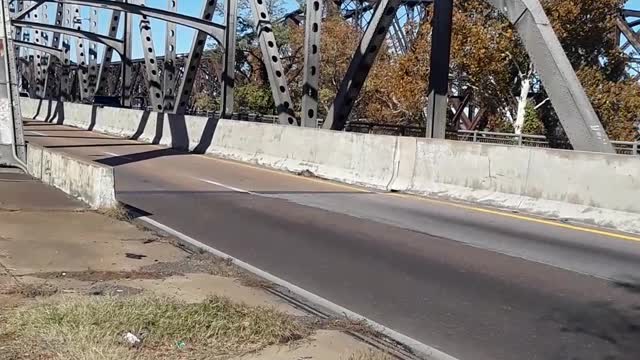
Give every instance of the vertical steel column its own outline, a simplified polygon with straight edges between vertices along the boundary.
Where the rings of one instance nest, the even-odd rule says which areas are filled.
[[[225,11],[225,26],[224,49],[224,54],[221,89],[222,88],[221,100],[222,98],[221,111],[221,118],[229,118],[232,116],[234,109],[235,64],[236,40],[237,7],[238,3],[237,0],[227,0]]]
[[[431,56],[431,62],[429,82],[429,94],[426,115],[426,137],[444,139],[446,131],[448,92],[448,81],[449,73],[453,7],[453,0],[434,0],[434,7]]]
[[[194,37],[191,49],[185,68],[177,96],[176,104],[177,104],[175,112],[182,114],[186,112],[188,104],[193,88],[193,84],[197,70],[198,70],[207,38],[207,34],[203,32],[198,31]],[[202,14],[202,18],[205,20],[211,20],[215,10],[216,0],[209,0],[204,3]]]
[[[305,127],[317,127],[319,77],[320,73],[320,65],[321,21],[323,5],[323,0],[307,0],[306,5],[305,32],[305,51],[304,68],[303,85],[302,116],[301,125]]]
[[[166,22],[166,32],[165,51],[163,67],[163,92],[164,112],[173,112],[175,104],[175,90],[177,81],[176,64],[176,37],[177,25],[172,22]],[[168,0],[168,11],[177,12],[177,4],[178,0]],[[228,0],[232,2],[237,0]]]
[[[80,99],[85,100],[89,96],[88,77],[87,57],[85,43],[84,39],[76,38],[76,61],[78,68],[77,73],[78,83],[80,91]],[[73,27],[78,30],[82,30],[82,19],[79,5],[72,5]]]
[[[70,67],[71,36],[62,35],[62,59],[60,59],[62,64],[61,79],[61,96],[62,100],[69,101],[72,99],[71,92]],[[63,26],[69,28],[73,28],[73,17],[71,11],[72,10],[69,5],[63,5]]]
[[[52,94],[56,88],[60,83],[59,79],[53,78],[50,79],[50,76],[47,76],[45,80],[45,87],[48,94]],[[55,26],[63,26],[64,12],[64,6],[62,3],[58,3],[56,7]],[[51,47],[56,48],[56,49],[60,48],[61,38],[61,34],[58,32],[54,32],[51,43]],[[53,56],[49,56],[49,66],[52,66],[54,61]],[[58,64],[61,64],[62,59],[57,59]]]
[[[278,114],[278,123],[292,125],[297,124],[287,83],[283,68],[281,63],[278,49],[273,32],[269,14],[264,0],[250,0],[252,10],[254,15],[254,19],[264,62],[269,80],[271,89]]]
[[[409,44],[405,35],[404,29],[403,29],[397,16],[394,16],[393,22],[394,34],[395,34],[397,38],[396,40],[399,46],[401,54],[405,54],[409,49]]]
[[[112,95],[112,89],[108,89],[107,78],[107,68],[111,63],[114,49],[107,46],[104,51],[102,61],[99,68],[97,82],[96,86],[97,92],[103,95]],[[120,11],[112,11],[112,13],[108,32],[108,36],[114,38],[117,36],[120,21],[121,13]]]
[[[95,96],[97,87],[98,67],[97,63],[98,49],[98,43],[89,40],[88,59],[88,95],[92,97]],[[98,12],[96,8],[89,8],[90,14],[89,20],[90,22],[89,28],[90,32],[94,33],[98,33]]]
[[[35,79],[35,95],[39,98],[43,98],[45,95],[45,83],[47,68],[46,54],[40,51],[34,51],[35,59],[36,74]],[[35,43],[41,45],[48,46],[48,36],[46,32],[35,28]],[[33,13],[33,21],[35,22],[44,23],[45,16],[47,16],[45,9],[47,5],[42,5]]]
[[[7,158],[15,158],[5,163],[26,162],[26,153],[21,114],[19,93],[17,87],[15,47],[13,45],[10,27],[11,20],[7,0],[0,0],[0,93],[0,145],[6,145],[5,148],[13,147],[11,154],[7,154]],[[0,147],[0,159],[2,156],[2,150]],[[12,129],[11,134],[7,130]]]
[[[141,37],[143,52],[145,60],[145,68],[146,72],[150,104],[154,111],[163,111],[162,87],[160,83],[160,78],[157,61],[155,54],[151,26],[149,19],[143,15],[140,21],[139,26]],[[137,3],[143,7],[145,4],[145,0],[137,0]]]
[[[338,130],[343,129],[359,94],[366,80],[377,55],[384,42],[390,26],[400,5],[403,0],[381,0],[377,4],[371,19],[355,53],[338,92],[324,123],[323,128]]]
[[[131,59],[132,55],[132,14],[128,12],[125,13],[124,28],[124,54],[121,55],[122,71],[122,98],[121,102],[124,107],[131,107],[132,103],[131,95],[132,91],[132,63]],[[129,0],[124,0],[125,3],[129,3]]]
[[[12,35],[13,33],[13,39],[22,40],[22,27],[18,26],[13,26]],[[24,8],[24,0],[18,0],[16,5],[15,7],[15,11],[16,13],[20,13]],[[23,51],[22,48],[15,47],[17,48],[13,50],[16,51],[18,57],[22,57],[22,56]]]
[[[26,70],[26,77],[28,81],[28,85],[29,96],[33,98],[37,96],[36,89],[36,78],[35,73],[36,69],[35,58],[35,50],[25,49],[24,50],[25,57],[27,61],[25,68]],[[35,41],[34,30],[27,28],[22,28],[22,40],[28,42]],[[34,1],[28,0],[24,2],[24,8],[32,8],[34,5]],[[32,12],[27,15],[27,20],[34,21],[34,17],[36,14],[36,12]]]

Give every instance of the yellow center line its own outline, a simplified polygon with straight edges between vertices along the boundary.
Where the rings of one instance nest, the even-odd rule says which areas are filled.
[[[245,163],[203,155],[199,155],[211,160],[273,173],[283,176],[292,177],[298,179],[351,190],[352,191],[364,193],[376,193],[382,195],[398,197],[408,199],[428,202],[467,210],[477,212],[499,216],[551,226],[588,233],[629,241],[640,242],[640,237],[604,230],[600,230],[591,228],[568,224],[557,221],[543,219],[519,214],[515,214],[503,211],[490,209],[449,201],[439,200],[421,196],[408,194],[381,192],[377,192],[345,184],[336,183],[332,181],[316,178],[307,177]]]
[[[390,196],[394,196],[439,204],[477,212],[489,214],[531,222],[558,227],[572,230],[600,235],[635,242],[640,242],[640,237],[613,232],[609,231],[590,228],[567,224],[556,221],[515,214],[502,211],[466,205],[459,203],[433,199],[424,197],[405,194],[393,193],[384,193]]]

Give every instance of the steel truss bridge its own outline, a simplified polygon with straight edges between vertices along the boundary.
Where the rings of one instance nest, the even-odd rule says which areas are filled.
[[[214,41],[223,51],[219,69],[221,111],[223,118],[233,114],[237,42],[238,0],[202,0],[200,16],[194,17],[177,12],[179,0],[167,0],[165,8],[146,7],[145,0],[2,0],[4,4],[10,72],[15,86],[22,79],[21,87],[32,97],[91,102],[106,98],[117,99],[117,106],[131,107],[137,97],[144,96],[146,105],[154,111],[181,115],[187,111],[194,84],[208,41]],[[449,66],[453,5],[453,0],[334,0],[343,16],[362,28],[362,36],[323,125],[325,129],[344,130],[357,97],[358,97],[379,52],[386,41],[390,51],[400,54],[408,50],[415,34],[402,27],[409,21],[419,24],[429,15],[433,26],[429,98],[426,110],[426,137],[445,138],[447,112],[451,103],[462,114],[455,114],[471,125],[474,119],[462,113],[465,106],[465,99],[449,99]],[[614,149],[548,21],[539,0],[486,0],[514,25],[540,77],[573,148],[579,150],[613,153]],[[321,56],[321,23],[327,7],[323,0],[306,0],[305,11],[298,11],[279,21],[290,21],[305,28],[303,94],[301,99],[292,99],[267,4],[264,0],[249,0],[255,28],[277,113],[277,122],[282,125],[313,127],[318,125],[318,90]],[[640,48],[638,34],[634,29],[640,23],[638,11],[625,11],[619,18],[620,33],[637,52]],[[182,56],[176,53],[178,24],[194,30],[190,51]],[[150,18],[165,22],[164,56],[157,56]],[[134,31],[139,32],[144,59],[139,61],[132,60]],[[301,101],[301,115],[294,113],[294,101]],[[104,19],[109,21],[106,33],[100,32]],[[16,129],[16,144],[20,144],[21,129]],[[109,11],[110,17],[99,16],[99,11]],[[13,106],[19,106],[15,87]],[[213,20],[217,10],[221,15],[222,21]],[[114,62],[115,53],[122,60]]]

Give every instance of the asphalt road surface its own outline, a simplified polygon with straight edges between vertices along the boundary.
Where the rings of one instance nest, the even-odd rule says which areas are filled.
[[[640,359],[640,236],[552,221],[453,202],[379,192],[281,172],[107,136],[78,129],[38,122],[26,122],[25,131],[29,141],[115,167],[118,199],[151,214],[152,219],[428,345],[463,360],[554,359],[589,360]]]

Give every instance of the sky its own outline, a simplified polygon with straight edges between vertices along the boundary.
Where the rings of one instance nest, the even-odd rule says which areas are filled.
[[[166,22],[150,18],[152,35],[156,55],[160,56],[164,55],[165,47]],[[192,29],[184,26],[178,25],[176,33],[176,47],[177,53],[187,53],[190,49],[194,33]],[[177,0],[178,10],[179,13],[192,16],[200,17],[205,0]],[[133,59],[143,58],[142,46],[138,29],[138,25],[140,20],[139,16],[133,15]],[[98,9],[98,32],[102,34],[107,34],[111,16],[111,11],[104,9]],[[154,8],[167,9],[167,0],[146,0],[145,6]],[[89,7],[85,6],[81,8],[81,14],[83,30],[89,30]],[[48,3],[46,11],[49,15],[49,23],[53,23],[55,18],[56,3]],[[298,8],[295,0],[285,0],[287,11]],[[75,39],[71,47],[71,58],[74,62],[76,58],[75,51]],[[100,62],[104,51],[104,46],[99,45],[98,50],[98,58]],[[118,38],[122,38],[124,22],[120,20],[120,26],[118,34]],[[221,16],[215,15],[214,22],[222,24],[223,20]],[[113,61],[119,61],[120,60],[118,55],[114,52]]]
[[[164,55],[164,41],[166,30],[166,22],[159,20],[151,19],[151,25],[155,50],[156,54],[160,56]],[[189,51],[193,37],[194,31],[189,28],[178,25],[177,32],[177,45],[176,49],[178,53],[185,53]],[[199,17],[205,0],[177,0],[178,4],[178,11],[183,14]],[[139,23],[140,17],[134,15],[133,24],[133,58],[143,58],[142,45],[140,39],[140,33],[137,29]],[[99,31],[102,35],[107,33],[111,15],[111,10],[99,9],[98,12],[99,19],[98,24]],[[166,9],[167,4],[167,0],[146,0],[146,6],[156,8]],[[89,23],[89,7],[83,7],[81,14],[83,21],[83,25],[88,31]],[[295,0],[284,0],[286,11],[292,11],[299,8]],[[54,3],[49,3],[47,9],[50,19],[54,19],[56,6]],[[640,9],[640,0],[629,0],[626,6],[633,9]],[[101,60],[104,47],[99,45],[98,58],[100,62]],[[75,45],[72,43],[72,51],[71,58],[75,61]],[[123,22],[121,21],[118,37],[122,38]],[[214,21],[221,24],[223,20],[220,16],[215,16]],[[114,55],[114,61],[119,61],[118,56]]]

